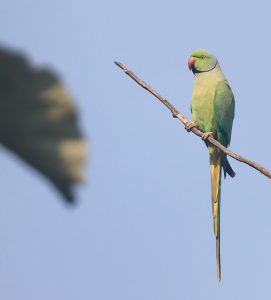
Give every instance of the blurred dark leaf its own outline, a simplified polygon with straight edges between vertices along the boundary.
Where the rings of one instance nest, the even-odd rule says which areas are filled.
[[[84,176],[83,168],[85,163],[87,150],[86,142],[81,133],[78,127],[77,120],[78,118],[74,102],[65,87],[56,75],[49,70],[45,69],[40,69],[32,67],[23,55],[16,53],[4,48],[0,48],[0,142],[46,176],[61,192],[69,203],[74,200],[72,189],[74,183],[83,181]]]

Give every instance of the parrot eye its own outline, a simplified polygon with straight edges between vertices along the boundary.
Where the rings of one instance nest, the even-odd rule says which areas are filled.
[[[202,59],[205,57],[203,56],[199,57]]]

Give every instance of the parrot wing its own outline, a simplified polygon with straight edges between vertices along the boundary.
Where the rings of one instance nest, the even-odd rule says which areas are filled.
[[[234,116],[235,103],[234,96],[229,85],[228,85],[227,81],[219,81],[216,87],[214,101],[214,115],[217,127],[217,138],[220,143],[226,147],[230,144],[231,138],[232,127]],[[233,177],[235,176],[235,173],[228,161],[227,157],[223,152],[221,155],[221,163],[223,167],[224,173],[224,177],[226,177],[226,173]]]
[[[219,81],[216,87],[214,102],[214,112],[215,120],[217,125],[218,133],[218,138],[219,142],[223,144],[226,148],[230,144],[232,128],[233,121],[234,117],[235,103],[234,96],[230,87],[226,81]]]

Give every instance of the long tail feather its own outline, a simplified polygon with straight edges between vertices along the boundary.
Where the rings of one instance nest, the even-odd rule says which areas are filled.
[[[220,153],[217,149],[213,148],[211,148],[210,150],[209,148],[210,156],[210,162],[211,180],[212,202],[212,208],[214,227],[214,232],[216,239],[216,259],[217,271],[217,275],[219,282],[221,279],[221,273],[220,250],[220,198],[221,176],[221,157]]]

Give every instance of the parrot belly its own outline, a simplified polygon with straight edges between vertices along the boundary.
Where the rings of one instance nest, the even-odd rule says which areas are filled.
[[[216,129],[216,125],[214,115],[214,98],[215,90],[205,90],[199,89],[201,93],[193,93],[192,98],[192,120],[199,128],[202,132],[212,132],[215,134]]]

